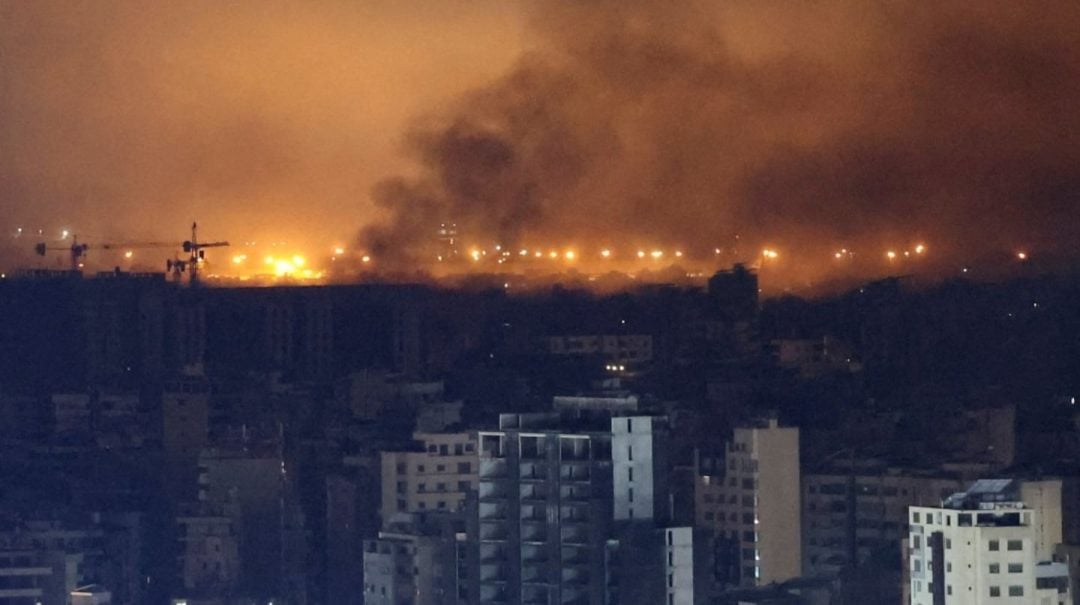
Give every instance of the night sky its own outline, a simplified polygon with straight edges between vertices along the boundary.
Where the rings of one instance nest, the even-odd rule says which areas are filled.
[[[605,248],[684,251],[688,258],[705,258],[721,247],[727,259],[758,261],[762,247],[775,249],[791,277],[821,279],[837,269],[834,253],[844,248],[882,265],[887,250],[908,251],[923,243],[938,268],[998,254],[1073,255],[1080,224],[1080,45],[1080,4],[1064,1],[1021,6],[1013,2],[681,2],[263,2],[257,3],[0,2],[0,221],[7,232],[22,225],[133,239],[179,236],[194,217],[217,239],[295,242],[307,253],[338,244],[372,256],[387,269],[431,264],[433,233],[441,222],[457,222],[464,246],[574,250],[585,260]]]

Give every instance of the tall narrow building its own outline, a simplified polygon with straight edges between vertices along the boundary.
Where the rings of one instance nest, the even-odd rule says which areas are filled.
[[[610,603],[688,605],[705,602],[709,580],[707,540],[695,539],[693,528],[668,528],[669,502],[667,455],[668,424],[665,418],[643,415],[613,416],[610,410],[581,409],[550,414],[501,414],[499,429],[478,433],[478,490],[469,510],[470,579],[466,593],[469,603],[562,604],[601,605]]]
[[[785,581],[801,576],[800,466],[798,428],[780,427],[775,417],[754,426],[736,428],[732,440],[726,444],[723,460],[707,472],[699,466],[696,501],[697,526],[711,529],[724,546],[719,565],[729,571],[721,581],[730,585],[753,586]]]

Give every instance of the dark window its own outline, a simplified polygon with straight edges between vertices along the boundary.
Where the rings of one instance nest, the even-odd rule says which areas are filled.
[[[989,564],[989,573],[992,574],[996,574],[1000,573],[1000,564],[998,563],[993,563]]]
[[[444,456],[449,454],[448,445],[446,444],[442,444],[440,445],[439,446],[439,454]]]
[[[1000,549],[1000,545],[998,540],[991,540],[989,541],[988,550],[991,551],[999,551]]]
[[[1023,563],[1008,563],[1008,573],[1023,573]]]
[[[1023,586],[1017,585],[1009,586],[1008,593],[1010,597],[1020,596],[1024,596]]]
[[[1023,544],[1021,540],[1008,540],[1007,545],[1007,550],[1012,551],[1019,551],[1023,549]],[[1010,587],[1010,591],[1013,589]]]
[[[996,586],[989,586],[989,595],[992,597],[1001,597],[1001,592],[1000,587]]]
[[[457,455],[462,455],[464,447],[463,444],[457,443],[459,444],[454,444],[454,454]]]
[[[458,474],[469,474],[471,471],[471,462],[462,462],[457,464],[457,470]]]

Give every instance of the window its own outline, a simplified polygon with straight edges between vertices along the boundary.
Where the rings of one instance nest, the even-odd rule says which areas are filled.
[[[633,461],[633,450],[632,446],[628,446],[627,449],[627,456],[628,461]]]
[[[634,495],[633,488],[629,488],[628,491],[628,501],[633,503],[634,499]]]
[[[462,455],[464,447],[463,444],[457,443],[458,444],[454,444],[454,454],[457,455]]]
[[[626,470],[628,470],[628,482],[632,482],[634,481],[633,472],[633,467],[630,467]]]
[[[989,551],[999,551],[1000,549],[1000,545],[998,540],[991,540],[989,541],[989,545],[988,547]]]
[[[468,481],[459,481],[457,485],[457,490],[462,492],[470,490],[470,485]]]
[[[947,585],[947,593],[948,595],[952,595],[952,589],[951,585]]]
[[[465,451],[470,453],[475,451],[475,444],[471,443],[467,443],[465,446]]]
[[[467,474],[471,473],[471,462],[462,462],[457,464],[457,474]]]
[[[1023,544],[1022,540],[1008,540],[1007,545],[1007,549],[1010,551],[1019,551],[1023,549]]]
[[[440,509],[445,509],[446,507],[446,502],[441,500],[439,502],[438,500],[437,507]]]
[[[422,493],[426,492],[426,483],[417,483],[417,492]]]
[[[948,572],[952,572],[952,566],[951,562],[947,562],[946,565],[946,571]]]
[[[1024,595],[1023,586],[1021,585],[1010,585],[1008,591],[1008,595],[1011,597],[1022,596]]]
[[[425,471],[425,466],[421,464],[422,465],[417,465],[417,472],[420,473],[424,473]]]
[[[951,540],[950,538],[946,538],[945,543],[945,548],[947,549],[951,549]]]
[[[441,482],[436,484],[436,490],[440,492],[445,492],[446,490],[446,484]]]
[[[448,455],[449,452],[447,444],[442,444],[440,445],[439,446],[439,454],[443,456]]]
[[[999,574],[1000,572],[1000,564],[998,563],[993,563],[989,564],[989,573],[992,574]]]
[[[914,535],[913,538],[913,547],[916,549],[921,549],[922,547],[922,543],[921,545],[922,540],[920,535]]]
[[[1001,597],[1001,592],[1000,587],[996,586],[989,586],[989,596],[994,597]]]
[[[434,444],[432,444],[427,447],[428,452],[433,454],[437,452],[437,446]]]
[[[626,428],[627,432],[632,432],[632,418],[627,418],[626,424],[627,426]]]
[[[407,492],[407,483],[404,481],[398,481],[396,484],[396,492],[399,494],[403,494]]]
[[[1008,563],[1008,573],[1023,573],[1023,563]]]
[[[446,468],[445,465],[439,464],[441,465],[437,465],[436,470],[436,472],[445,472]]]
[[[715,517],[714,513],[710,511],[711,512],[705,512],[704,515],[704,519],[707,521],[713,521]]]
[[[920,523],[921,518],[921,514],[918,512],[914,512],[913,515],[913,523]]]

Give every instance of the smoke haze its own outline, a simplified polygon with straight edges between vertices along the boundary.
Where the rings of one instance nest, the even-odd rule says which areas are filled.
[[[383,2],[65,2],[0,0],[0,224],[71,228],[104,237],[175,238],[196,217],[212,239],[291,238],[328,245],[360,232],[359,244],[388,269],[430,264],[435,231],[443,221],[455,222],[466,245],[518,247],[677,247],[701,256],[718,247],[751,260],[764,245],[780,248],[784,264],[809,277],[828,272],[832,250],[842,246],[879,259],[884,249],[925,241],[936,255],[972,256],[1020,248],[1073,254],[1080,225],[1080,115],[1074,105],[1080,94],[1080,4],[1058,0],[1031,5],[996,0],[874,3],[842,0],[796,3],[769,0],[693,1]]]
[[[1012,2],[872,3],[843,1],[800,3],[755,1],[722,2],[548,2],[535,4],[528,23],[540,44],[500,79],[465,96],[449,110],[430,114],[410,131],[408,151],[421,168],[419,177],[388,179],[375,189],[375,199],[394,219],[364,231],[361,239],[377,252],[410,262],[429,257],[435,224],[456,221],[463,240],[485,245],[660,246],[706,251],[732,246],[741,233],[750,260],[767,244],[800,252],[808,273],[826,269],[833,251],[845,246],[880,257],[885,249],[927,241],[937,252],[973,256],[1001,248],[1071,249],[1080,224],[1080,129],[1073,101],[1080,92],[1080,47],[1071,42],[1080,25],[1080,4],[1059,1],[1024,8]]]

